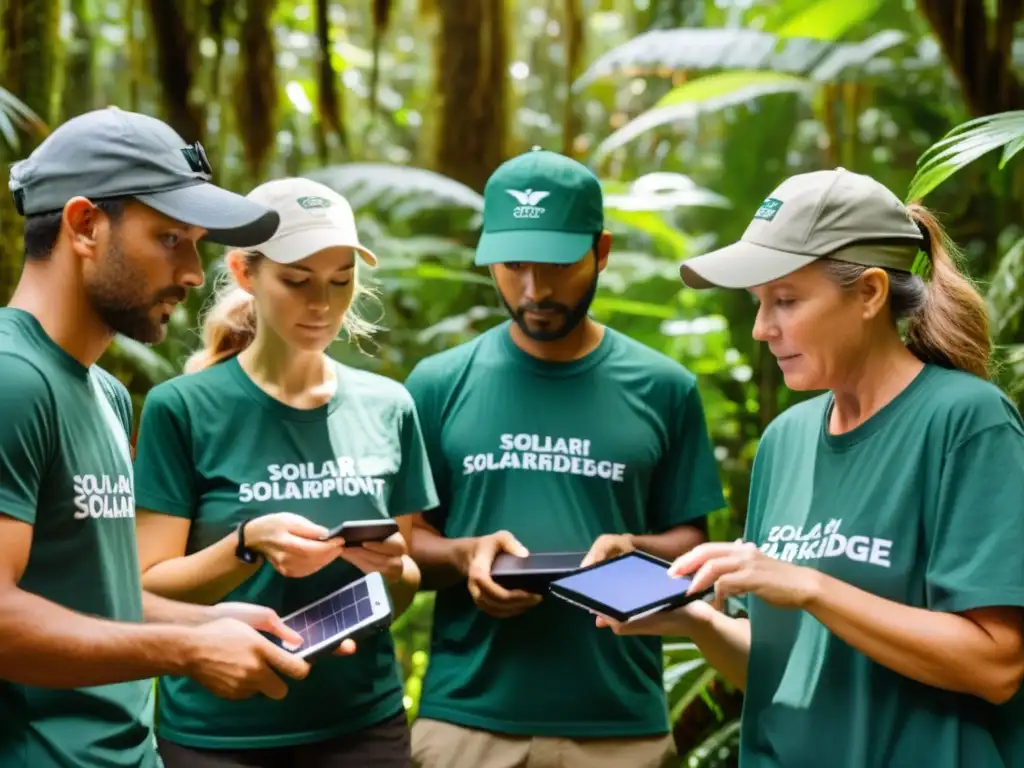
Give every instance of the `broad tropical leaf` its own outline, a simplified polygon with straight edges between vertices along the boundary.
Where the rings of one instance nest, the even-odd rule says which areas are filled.
[[[986,298],[991,316],[991,330],[993,338],[998,340],[1007,332],[1014,333],[1019,326],[1024,308],[1024,238],[1020,238],[1000,259],[994,273],[988,282]]]
[[[127,362],[154,385],[176,376],[178,372],[172,364],[149,347],[126,336],[117,335],[109,350],[112,356],[123,359]]]
[[[420,211],[445,207],[462,208],[480,212],[483,206],[482,196],[471,188],[451,178],[427,169],[379,163],[350,163],[331,166],[304,174],[309,178],[324,184],[347,198],[355,209],[367,207],[392,208],[401,205],[403,217]]]
[[[725,723],[688,754],[686,761],[682,764],[690,768],[716,768],[720,766],[735,765],[735,754],[738,748],[740,720],[736,719]]]
[[[631,75],[664,74],[668,71],[755,70],[793,75],[819,81],[861,78],[875,68],[875,60],[884,52],[902,43],[907,34],[894,30],[883,31],[862,42],[848,43],[800,37],[784,38],[757,30],[741,28],[718,29],[700,28],[683,28],[668,30],[652,30],[628,41],[597,58],[573,85],[574,90],[581,90],[597,80],[615,74]]]
[[[657,127],[692,119],[701,114],[747,103],[766,95],[784,93],[795,93],[807,96],[813,93],[814,85],[808,80],[790,75],[754,72],[730,72],[716,74],[692,81],[671,91],[660,104],[643,113],[603,140],[594,151],[595,161],[620,148],[639,136]]]
[[[664,211],[680,207],[699,206],[723,208],[731,208],[731,202],[726,198],[714,192],[700,187],[689,177],[681,173],[661,172],[653,172],[637,178],[622,193],[606,193],[604,199],[606,208],[630,211]]]
[[[917,172],[911,182],[907,200],[920,200],[958,171],[989,152],[1000,148],[1004,149],[1000,164],[1001,169],[1024,147],[1024,109],[980,117],[957,126],[924,152],[919,159]]]
[[[768,29],[781,37],[805,37],[828,40],[837,40],[851,30],[869,20],[888,0],[880,0],[820,0],[788,17],[779,27]]]

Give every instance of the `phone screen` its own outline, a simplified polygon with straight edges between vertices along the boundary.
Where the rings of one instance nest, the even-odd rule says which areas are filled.
[[[666,566],[635,555],[631,555],[588,570],[559,579],[557,583],[562,587],[576,592],[592,600],[625,614],[629,614],[661,601],[684,594],[692,582],[690,577],[673,578],[668,575]]]

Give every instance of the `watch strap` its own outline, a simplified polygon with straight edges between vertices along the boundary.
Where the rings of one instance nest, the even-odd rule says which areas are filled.
[[[254,518],[249,518],[240,523],[237,529],[237,542],[235,552],[236,557],[240,560],[248,564],[255,564],[260,558],[260,553],[246,546],[245,541],[245,526]]]

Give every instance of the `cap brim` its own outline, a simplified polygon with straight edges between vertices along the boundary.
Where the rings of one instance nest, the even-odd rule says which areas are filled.
[[[271,241],[254,245],[253,249],[258,251],[271,260],[281,264],[290,264],[306,258],[324,249],[336,247],[346,247],[354,249],[369,266],[377,266],[378,260],[374,253],[334,227],[318,227],[314,229],[300,230],[275,238]]]
[[[578,262],[593,247],[594,233],[577,233],[557,231],[527,230],[511,230],[496,232],[485,232],[481,235],[476,251],[475,264],[482,266],[510,262],[523,262],[557,264],[570,264]]]
[[[704,289],[716,287],[742,289],[758,286],[786,276],[818,260],[818,257],[789,253],[746,242],[741,241],[712,252],[688,259],[680,265],[679,272],[684,284],[693,289]]]
[[[208,231],[204,239],[230,247],[247,248],[269,240],[277,230],[280,220],[279,214],[273,210],[213,184],[204,182],[173,190],[134,196],[138,200],[165,215],[191,226],[202,227]]]

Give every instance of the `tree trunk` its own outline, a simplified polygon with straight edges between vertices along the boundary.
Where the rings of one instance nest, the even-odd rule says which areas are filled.
[[[995,21],[988,20],[985,2],[978,0],[918,0],[918,9],[931,27],[960,84],[966,105],[973,117],[1024,108],[1024,91],[1014,71],[1012,63],[1013,32],[1016,24],[1024,15],[1024,0],[999,0]]]
[[[433,165],[437,171],[482,191],[489,176],[506,157],[508,78],[508,47],[506,39],[505,0],[437,0],[436,5],[439,22],[436,71],[435,98],[438,102],[434,131]]]
[[[4,59],[0,63],[3,86],[29,107],[52,129],[56,111],[56,96],[59,86],[59,28],[60,6],[50,0],[21,0],[7,5],[2,17]],[[9,165],[29,153],[36,143],[34,137],[23,134],[19,135],[20,145],[15,151],[0,137],[0,158],[4,176],[0,198],[0,305],[7,305],[21,271],[23,219],[15,210],[6,184]]]

